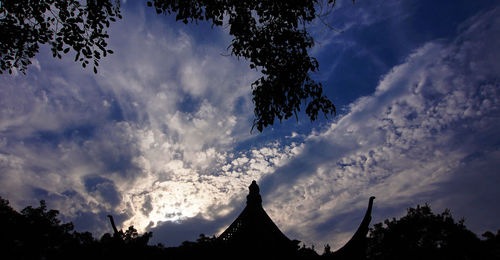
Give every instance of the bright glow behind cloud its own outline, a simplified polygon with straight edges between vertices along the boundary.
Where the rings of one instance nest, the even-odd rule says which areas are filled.
[[[219,42],[215,46],[197,43],[199,36],[172,29],[162,22],[146,22],[145,17],[127,15],[122,23],[115,27],[111,40],[116,54],[102,62],[98,76],[83,70],[69,58],[55,64],[51,58],[40,54],[38,66],[26,76],[3,77],[0,98],[0,193],[18,207],[36,203],[39,198],[47,199],[50,207],[59,209],[68,220],[75,220],[77,227],[98,234],[108,230],[105,215],[112,213],[122,227],[133,225],[141,231],[165,225],[167,220],[188,224],[190,219],[212,220],[222,227],[223,223],[217,221],[239,209],[250,182],[255,179],[261,184],[266,210],[288,236],[319,245],[329,243],[334,247],[341,245],[358,225],[369,196],[376,195],[374,221],[403,212],[405,207],[428,201],[438,202],[455,191],[443,184],[454,178],[471,178],[462,170],[480,164],[482,169],[492,169],[492,161],[498,160],[499,92],[499,11],[495,10],[471,19],[462,26],[460,36],[450,42],[433,41],[416,50],[404,63],[393,68],[379,83],[375,93],[351,104],[348,112],[323,131],[313,132],[306,139],[298,135],[266,142],[248,134],[252,115],[249,84],[258,76],[244,62],[220,55],[228,42]],[[326,48],[314,50],[320,55]]]
[[[92,75],[67,58],[54,66],[50,57],[40,57],[42,74],[32,70],[26,77],[8,78],[4,79],[1,128],[3,137],[1,145],[2,175],[2,194],[18,207],[28,204],[35,204],[38,198],[48,199],[49,206],[59,209],[67,219],[89,218],[88,212],[97,224],[78,227],[99,233],[106,230],[104,215],[112,213],[122,227],[133,225],[141,231],[165,221],[179,221],[196,216],[213,220],[234,210],[230,204],[235,197],[244,194],[249,183],[273,172],[275,166],[282,164],[296,152],[295,144],[284,145],[275,142],[234,152],[233,146],[249,138],[251,111],[249,85],[256,76],[245,63],[219,54],[226,46],[195,45],[193,37],[183,32],[171,30],[161,23],[146,24],[143,16],[129,16],[114,29],[112,40],[116,54],[103,61],[98,75]]]

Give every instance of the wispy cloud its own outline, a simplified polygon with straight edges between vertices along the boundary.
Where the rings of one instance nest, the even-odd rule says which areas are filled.
[[[294,144],[282,144],[278,141],[234,151],[235,146],[252,137],[249,133],[251,118],[250,84],[257,75],[243,62],[219,54],[226,48],[226,41],[220,45],[198,44],[193,37],[181,29],[175,30],[160,22],[147,23],[143,13],[138,15],[126,14],[126,20],[113,29],[112,46],[116,54],[103,61],[96,77],[68,59],[54,65],[50,57],[40,55],[41,72],[32,70],[28,76],[3,79],[0,128],[2,135],[0,150],[2,163],[2,194],[18,207],[35,203],[39,199],[48,199],[51,207],[58,208],[67,219],[74,219],[78,229],[89,228],[98,234],[106,229],[104,216],[109,213],[116,215],[118,224],[125,226],[134,225],[141,231],[166,221],[179,221],[198,216],[210,220],[229,214],[234,209],[231,205],[234,198],[245,192],[248,183],[270,173],[296,152]],[[84,218],[96,220],[92,223]],[[214,30],[215,35],[222,33]]]
[[[357,43],[348,38],[342,37],[344,33],[348,33],[352,30],[357,30],[368,27],[385,20],[390,20],[394,18],[401,20],[408,16],[411,12],[415,3],[414,1],[404,1],[406,2],[388,0],[390,1],[374,2],[365,1],[353,3],[349,1],[338,1],[333,8],[324,1],[318,5],[317,9],[320,15],[321,19],[315,20],[310,26],[309,30],[314,37],[316,44],[312,51],[313,55],[316,56],[321,52],[325,50],[331,50],[332,46],[338,47],[343,46],[354,45]]]
[[[198,41],[201,36],[168,27],[169,23],[152,22],[141,12],[136,16],[126,13],[124,21],[113,29],[112,44],[115,54],[103,61],[97,76],[83,70],[69,58],[55,64],[47,55],[40,54],[38,66],[26,76],[0,77],[0,193],[18,207],[36,203],[37,199],[48,198],[49,206],[60,209],[67,220],[74,220],[79,229],[88,229],[96,233],[107,231],[105,215],[112,212],[121,226],[134,225],[141,230],[176,230],[198,222],[206,233],[219,231],[243,205],[249,182],[259,180],[267,212],[290,237],[321,245],[328,242],[334,247],[341,245],[360,221],[369,196],[377,196],[374,221],[403,212],[405,207],[428,201],[435,201],[446,206],[461,197],[453,189],[464,186],[462,180],[471,178],[475,165],[486,172],[478,178],[490,175],[498,156],[499,72],[499,10],[475,16],[462,26],[460,36],[450,42],[433,41],[416,50],[405,62],[395,67],[380,81],[374,94],[359,99],[351,105],[347,113],[326,129],[303,136],[297,134],[264,142],[249,134],[252,111],[249,85],[257,76],[245,63],[219,54],[227,47],[227,41],[201,45]],[[479,210],[474,214],[464,209],[464,214],[478,215],[485,214]],[[490,193],[470,194],[478,198]],[[493,176],[489,183],[499,183]]]
[[[447,45],[439,41],[431,42],[415,51],[404,63],[393,68],[380,82],[374,94],[359,99],[350,106],[350,111],[324,132],[313,134],[306,139],[301,153],[274,174],[264,180],[263,186],[273,192],[266,197],[268,211],[284,229],[292,234],[302,234],[304,240],[321,244],[331,243],[335,248],[342,244],[359,224],[370,195],[377,196],[374,222],[390,216],[383,213],[402,214],[406,207],[421,203],[439,201],[454,192],[446,183],[464,177],[462,168],[472,163],[466,159],[473,157],[472,161],[485,159],[484,154],[497,154],[500,141],[498,136],[500,101],[499,83],[500,67],[497,62],[500,54],[495,50],[500,42],[498,9],[478,16],[466,22],[459,37]],[[478,223],[477,216],[492,209],[486,200],[481,208],[462,212]],[[488,173],[475,173],[478,180],[492,175]],[[496,160],[492,159],[486,164],[495,165]],[[499,178],[488,179],[498,184]],[[464,196],[477,197],[473,192]],[[451,206],[458,203],[447,200]]]

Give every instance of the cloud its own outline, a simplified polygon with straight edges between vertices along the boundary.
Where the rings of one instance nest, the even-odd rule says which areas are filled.
[[[208,220],[205,218],[200,216],[196,216],[181,222],[169,222],[161,223],[158,227],[151,230],[153,233],[152,244],[161,243],[167,246],[178,246],[185,241],[195,241],[201,233],[207,236],[211,236],[219,232],[221,221],[222,223],[233,220],[230,218],[226,217],[216,220],[218,221]],[[234,214],[229,217],[235,217]]]
[[[403,213],[406,207],[414,206],[418,203],[435,202],[440,206],[455,206],[460,202],[447,196],[471,197],[484,202],[473,209],[460,211],[472,219],[476,227],[481,217],[495,205],[469,189],[458,193],[449,182],[464,182],[457,179],[475,178],[476,182],[492,181],[498,185],[498,178],[490,178],[496,161],[500,142],[497,132],[500,126],[499,119],[500,100],[499,83],[500,67],[496,61],[500,58],[500,54],[496,49],[500,41],[498,31],[500,21],[498,17],[499,9],[473,17],[463,25],[461,34],[454,41],[432,41],[413,52],[403,64],[395,67],[383,77],[373,95],[360,98],[350,106],[350,111],[336,122],[327,131],[312,134],[307,138],[300,153],[273,174],[263,180],[263,190],[270,192],[265,201],[269,213],[286,233],[301,235],[298,239],[309,243],[324,244],[329,243],[335,248],[343,244],[361,221],[369,196],[377,195],[374,222]],[[486,159],[487,171],[473,175],[463,173],[464,169]],[[443,205],[443,200],[450,204]]]
[[[248,186],[253,179],[258,180],[268,213],[288,236],[318,245],[330,243],[334,249],[347,240],[362,219],[369,195],[375,195],[374,222],[402,213],[406,207],[425,202],[456,206],[465,196],[476,202],[492,194],[488,191],[498,180],[493,173],[498,158],[499,100],[498,32],[500,12],[496,9],[472,18],[463,24],[457,39],[432,41],[417,49],[401,64],[395,67],[381,79],[374,94],[360,98],[349,106],[349,111],[327,128],[304,136],[292,133],[290,137],[276,138],[272,135],[265,141],[249,134],[251,118],[250,84],[258,76],[245,63],[219,54],[228,46],[227,37],[221,37],[221,31],[214,30],[214,44],[198,43],[201,36],[184,29],[173,29],[169,22],[146,19],[147,13],[124,14],[125,19],[112,30],[111,45],[116,53],[102,62],[97,76],[82,69],[69,58],[55,64],[47,53],[37,57],[40,69],[23,76],[1,78],[0,99],[0,195],[8,199],[18,208],[47,197],[50,207],[59,209],[66,220],[74,220],[77,227],[98,235],[110,231],[105,215],[112,213],[121,228],[133,225],[141,231],[152,230],[169,245],[189,238],[180,234],[187,227],[198,226],[188,232],[194,240],[199,233],[218,234],[243,207]],[[479,181],[487,176],[491,182],[483,191],[473,194],[466,184],[470,180]],[[462,207],[460,213],[472,217],[489,215],[478,202],[472,210]],[[475,173],[476,166],[485,172]]]
[[[234,198],[245,194],[249,183],[273,172],[274,168],[282,164],[297,152],[294,142],[272,142],[235,150],[237,145],[253,137],[249,133],[251,118],[250,84],[257,75],[248,68],[248,64],[219,54],[229,43],[217,40],[221,31],[213,30],[215,44],[197,44],[197,35],[172,29],[166,21],[149,21],[144,13],[124,13],[125,19],[113,29],[110,46],[116,53],[102,61],[97,76],[84,70],[69,57],[55,64],[50,56],[42,52],[38,58],[42,71],[33,71],[26,76],[2,78],[2,92],[0,106],[0,158],[2,170],[0,176],[2,187],[0,195],[10,200],[15,207],[20,208],[29,204],[36,205],[38,199],[47,199],[50,207],[60,209],[64,219],[75,220],[76,228],[88,228],[97,235],[109,230],[105,216],[112,213],[118,225],[124,228],[132,224],[141,231],[163,225],[200,218],[210,221],[226,216],[234,211]]]
[[[348,1],[344,2],[338,1],[333,9],[330,4],[323,2],[319,4],[317,9],[322,19],[313,21],[308,29],[313,36],[317,44],[312,50],[313,56],[318,56],[320,52],[329,49],[333,46],[340,47],[338,46],[350,47],[357,44],[355,40],[343,37],[345,33],[349,33],[353,30],[359,30],[381,22],[390,20],[394,18],[401,20],[410,15],[415,5],[415,1],[407,1],[403,2],[399,1],[369,2],[359,2],[353,3]],[[386,10],[392,10],[388,13]]]

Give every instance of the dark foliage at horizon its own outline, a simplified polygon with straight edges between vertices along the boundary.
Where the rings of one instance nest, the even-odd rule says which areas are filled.
[[[370,230],[368,240],[367,259],[372,260],[399,259],[451,259],[500,259],[500,229],[495,236],[489,231],[483,234],[484,240],[480,240],[472,231],[468,230],[464,223],[464,218],[456,222],[453,218],[449,208],[442,213],[438,214],[434,214],[427,203],[423,206],[417,205],[417,208],[408,208],[407,215],[397,219],[387,219],[382,223],[375,224]]]
[[[125,232],[121,232],[119,237],[106,233],[99,239],[94,238],[90,232],[76,232],[72,223],[62,223],[57,217],[59,213],[57,210],[48,210],[45,201],[40,201],[40,206],[36,208],[29,206],[18,212],[11,208],[8,201],[0,197],[0,222],[2,226],[2,232],[0,232],[0,243],[1,247],[0,258],[5,259],[119,259],[137,259],[146,256],[152,258],[159,253],[159,248],[147,245],[152,233],[139,234],[132,226]]]
[[[203,234],[194,242],[186,241],[179,246],[166,248],[162,245],[147,245],[152,233],[138,234],[136,229],[131,226],[125,232],[121,230],[112,235],[106,232],[100,239],[94,238],[90,232],[76,232],[72,223],[63,223],[57,218],[58,210],[47,210],[45,201],[41,200],[39,208],[29,206],[18,212],[11,208],[7,200],[0,198],[0,221],[2,228],[0,235],[1,255],[3,259],[190,259],[211,258],[226,259],[245,258],[241,251],[232,250],[219,243],[215,236],[210,237]],[[456,222],[448,209],[440,214],[434,214],[431,210],[428,204],[408,209],[407,215],[399,219],[388,219],[373,226],[368,237],[367,260],[397,259],[500,259],[500,230],[495,234],[489,231],[483,234],[484,239],[480,240],[476,235],[466,228],[463,220]],[[286,259],[316,259],[320,258],[335,259],[327,244],[322,255],[318,255],[312,247],[303,246],[290,255]],[[282,252],[266,252],[271,257],[280,257]]]

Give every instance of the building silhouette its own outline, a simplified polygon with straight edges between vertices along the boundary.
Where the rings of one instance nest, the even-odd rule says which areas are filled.
[[[218,245],[221,250],[227,258],[238,257],[261,259],[296,259],[319,258],[319,256],[311,250],[305,252],[299,248],[297,240],[291,240],[285,236],[267,214],[262,206],[262,200],[259,187],[255,181],[252,181],[247,198],[246,206],[240,214],[217,239]],[[371,197],[364,217],[359,227],[351,239],[341,248],[335,252],[321,256],[328,259],[364,259],[366,248],[366,237],[371,219],[371,214],[374,197]]]

